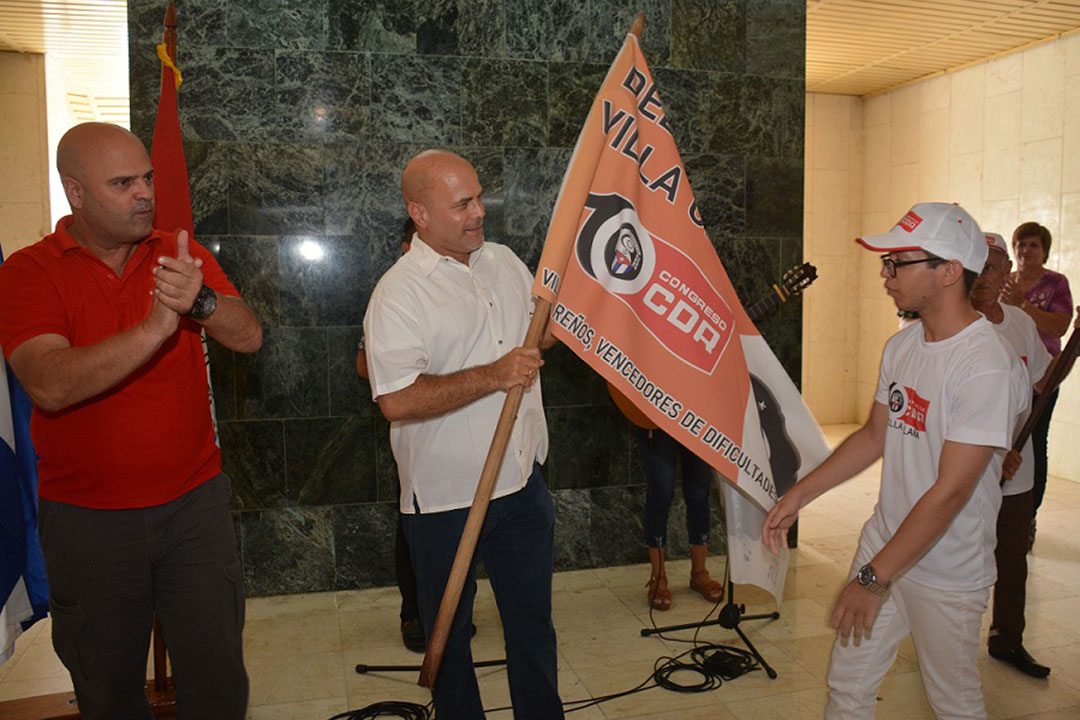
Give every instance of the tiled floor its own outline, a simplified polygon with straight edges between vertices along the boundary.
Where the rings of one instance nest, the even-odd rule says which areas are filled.
[[[833,635],[827,624],[833,597],[842,585],[860,529],[877,496],[877,465],[803,511],[799,549],[792,555],[780,620],[746,622],[743,628],[780,675],[774,681],[757,671],[703,694],[677,694],[656,688],[576,713],[580,719],[635,718],[655,720],[820,718],[827,695],[824,679]],[[250,718],[257,720],[323,720],[343,711],[390,699],[426,702],[427,693],[415,685],[415,673],[355,674],[355,664],[417,664],[421,657],[402,648],[397,626],[398,595],[395,588],[249,600],[245,641],[251,684]],[[979,661],[990,718],[1080,719],[1080,540],[1075,519],[1080,515],[1080,485],[1053,478],[1039,516],[1039,539],[1030,561],[1027,648],[1054,669],[1048,681],[1032,680],[984,655]],[[650,675],[655,658],[681,650],[678,644],[640,636],[639,631],[650,623],[645,597],[646,566],[565,572],[555,575],[554,618],[559,634],[560,688],[565,701],[632,688]],[[65,672],[53,654],[45,621],[21,638],[14,658],[0,668],[0,700],[71,688]],[[877,718],[913,720],[932,717],[922,692],[914,648],[907,642],[881,689]],[[489,585],[482,583],[476,606],[475,656],[479,659],[502,657],[500,623]],[[674,609],[656,616],[659,624],[699,621],[710,607],[684,585],[689,565],[683,560],[668,565],[674,598]],[[481,692],[489,709],[509,704],[503,669],[480,670]],[[773,609],[763,590],[739,586],[736,593],[750,613]],[[701,632],[706,641],[739,644],[733,633],[715,627]],[[827,427],[829,440],[837,440],[853,427]],[[723,574],[723,557],[710,561],[715,575]],[[510,718],[508,710],[488,717]]]

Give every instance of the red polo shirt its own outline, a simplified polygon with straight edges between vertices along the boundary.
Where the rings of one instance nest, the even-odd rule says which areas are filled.
[[[124,381],[103,394],[53,414],[34,408],[30,432],[38,455],[39,495],[46,499],[93,508],[110,509],[146,507],[167,503],[221,472],[221,462],[209,411],[207,373],[200,337],[200,325],[182,317],[178,331],[160,347],[156,354]],[[75,347],[90,346],[136,325],[147,316],[152,303],[153,269],[159,256],[177,256],[175,234],[155,231],[136,247],[120,276],[74,240],[67,230],[73,218],[60,219],[55,232],[33,245],[16,252],[0,266],[0,343],[6,358],[27,339],[43,334],[61,334]],[[220,294],[239,295],[210,253],[192,239],[189,252],[201,260],[204,282]]]

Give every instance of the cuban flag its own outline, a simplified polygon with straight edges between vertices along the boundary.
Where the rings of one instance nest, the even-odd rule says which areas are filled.
[[[37,620],[44,617],[48,608],[48,589],[43,558],[37,535],[37,488],[36,459],[30,439],[29,423],[32,404],[5,362],[0,362],[0,665],[11,657],[17,636]]]

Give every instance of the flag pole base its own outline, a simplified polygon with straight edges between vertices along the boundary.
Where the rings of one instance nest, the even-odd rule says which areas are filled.
[[[698,629],[718,625],[725,628],[734,630],[752,655],[766,673],[770,679],[777,679],[778,673],[769,665],[739,626],[741,621],[748,620],[777,620],[781,616],[778,611],[759,614],[745,614],[745,605],[736,604],[734,600],[734,584],[730,578],[729,568],[725,568],[725,577],[727,585],[726,603],[721,609],[716,619],[700,622],[641,629],[640,636],[645,637],[666,632],[693,629]]]

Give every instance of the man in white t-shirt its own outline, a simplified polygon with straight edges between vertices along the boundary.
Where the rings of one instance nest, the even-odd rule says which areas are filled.
[[[516,718],[557,719],[564,717],[557,689],[557,650],[551,615],[554,507],[538,466],[546,457],[548,438],[538,375],[542,363],[538,349],[521,347],[532,315],[531,276],[524,264],[505,246],[484,242],[482,188],[474,168],[463,158],[448,151],[428,150],[411,159],[402,174],[402,195],[418,230],[407,253],[381,278],[373,293],[364,321],[371,389],[384,415],[391,421],[391,443],[400,478],[400,510],[417,580],[421,617],[429,637],[507,391],[520,384],[526,388],[476,548],[490,578],[503,623],[510,693]],[[470,571],[451,628],[433,694],[436,715],[447,720],[473,720],[484,716],[469,645],[475,578]]]
[[[1033,446],[1030,436],[1022,449],[1020,467],[1014,471],[1007,460],[1004,475],[1007,479],[1002,486],[1003,498],[997,521],[997,542],[995,553],[998,576],[993,593],[993,618],[988,645],[989,653],[1032,677],[1043,678],[1049,676],[1050,668],[1039,663],[1023,648],[1022,641],[1025,619],[1028,535],[1034,511],[1033,496],[1034,474]],[[1030,385],[1038,389],[1048,373],[1052,358],[1039,337],[1034,321],[1018,307],[1000,304],[999,295],[1012,266],[1005,240],[1000,234],[986,233],[989,252],[985,266],[973,289],[971,305],[993,323],[994,328],[1022,360],[1026,368]]]
[[[959,206],[945,203],[918,203],[886,234],[857,239],[867,248],[884,252],[881,276],[898,309],[917,311],[923,321],[898,332],[885,344],[877,389],[869,420],[837,448],[824,463],[794,486],[767,515],[762,540],[777,552],[802,506],[883,458],[880,497],[872,515],[863,528],[849,583],[841,592],[831,620],[838,633],[829,670],[828,718],[873,718],[879,684],[894,660],[899,642],[912,635],[928,700],[938,717],[986,718],[976,662],[981,620],[996,573],[994,555],[996,517],[1001,500],[999,481],[1004,452],[1010,445],[1018,415],[1029,408],[1030,384],[1019,360],[969,302],[971,288],[985,264],[988,250],[984,236],[971,216]]]

